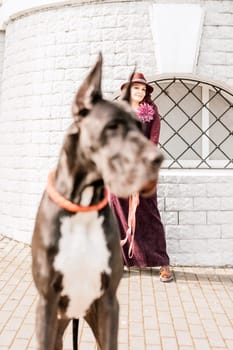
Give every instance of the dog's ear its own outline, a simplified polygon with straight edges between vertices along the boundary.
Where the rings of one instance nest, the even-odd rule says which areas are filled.
[[[95,103],[102,99],[101,85],[102,71],[102,55],[100,52],[96,63],[82,84],[77,93],[72,107],[72,112],[75,119],[80,119],[78,118],[87,116],[89,112],[92,108]]]
[[[129,85],[128,83],[126,87],[123,91],[121,98],[121,100],[124,100],[128,102],[129,104],[130,102],[130,91],[132,84],[132,80],[135,73],[136,67],[135,68],[131,75],[130,74]]]

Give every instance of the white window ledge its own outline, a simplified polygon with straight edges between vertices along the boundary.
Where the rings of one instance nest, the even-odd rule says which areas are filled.
[[[160,175],[165,176],[189,176],[202,177],[204,176],[208,177],[215,176],[224,177],[228,177],[226,176],[232,177],[232,181],[233,179],[233,169],[161,169],[160,171]]]

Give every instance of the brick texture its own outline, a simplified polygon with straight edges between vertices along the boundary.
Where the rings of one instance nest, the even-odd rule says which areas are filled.
[[[1,233],[30,243],[36,209],[46,181],[48,170],[55,165],[65,129],[71,121],[70,109],[74,94],[90,67],[96,59],[98,53],[101,49],[104,56],[103,89],[107,95],[119,87],[120,83],[126,79],[135,66],[135,61],[148,75],[151,66],[156,67],[152,46],[152,37],[149,27],[149,17],[148,10],[144,3],[139,2],[134,5],[129,3],[103,4],[89,4],[80,6],[55,8],[45,11],[39,11],[12,21],[8,24],[5,36],[5,56],[2,86],[3,93],[1,100],[2,104],[0,140],[1,178],[1,184],[0,193],[3,200],[0,205]],[[1,33],[0,42],[0,66],[2,70],[3,46]],[[150,48],[146,54],[142,51],[142,46]]]
[[[232,85],[233,57],[233,45],[231,40],[233,33],[233,5],[232,1],[205,1],[205,16],[203,32],[197,69],[197,73],[202,75],[211,77],[215,80],[220,80]]]
[[[232,350],[233,337],[232,328],[232,316],[233,300],[232,291],[233,283],[232,278],[233,268],[195,267],[173,267],[174,282],[168,283],[161,283],[159,279],[159,268],[138,269],[134,267],[125,272],[117,292],[120,307],[119,320],[119,330],[118,341],[120,350],[159,350],[163,349],[176,350]],[[35,327],[35,322],[37,313],[38,293],[32,280],[31,270],[27,267],[31,264],[31,250],[29,246],[9,239],[0,235],[0,290],[0,325],[1,329],[0,340],[0,350],[34,350],[38,348]],[[79,347],[83,350],[96,350],[96,345],[90,327],[80,318],[79,333]],[[65,332],[63,350],[72,350],[72,328],[70,324]]]
[[[0,31],[0,98],[1,96],[1,85],[2,77],[3,65],[4,49],[5,37],[5,33],[2,31]]]
[[[104,56],[103,89],[107,97],[117,90],[122,82],[126,80],[137,62],[137,69],[151,77],[156,74],[156,62],[149,17],[150,1],[116,1],[115,3],[107,1],[83,3],[82,6],[59,6],[32,12],[9,21],[5,32],[0,32],[0,105],[0,171],[1,175],[0,192],[0,218],[1,226],[0,233],[25,242],[30,243],[36,210],[46,182],[48,170],[55,166],[65,130],[71,121],[70,108],[74,94],[101,49]],[[232,176],[228,173],[220,177],[210,170],[208,175],[199,172],[197,176],[176,175],[171,172],[165,177],[161,171],[161,179],[158,190],[161,214],[167,230],[169,251],[172,263],[177,264],[217,265],[233,264],[233,256],[217,250],[220,239],[227,246],[232,239],[232,222],[231,215],[233,195]],[[233,46],[232,42],[233,28],[233,1],[208,1],[202,0],[205,11],[204,25],[196,73],[210,79],[219,80],[233,86]],[[196,1],[189,0],[185,3],[192,3]],[[203,241],[199,250],[199,241]]]
[[[161,171],[159,190],[158,188],[159,201],[165,201],[164,209],[160,208],[162,218],[166,229],[168,250],[171,258],[172,263],[184,265],[190,264],[215,265],[233,265],[232,249],[233,239],[232,198],[230,193],[233,186],[233,178],[231,174],[227,175],[216,175],[214,171],[210,171],[204,176],[201,171],[197,171],[195,177],[184,172],[178,176],[176,171],[170,171],[168,176]],[[174,217],[175,212],[177,216],[177,222],[169,218]]]

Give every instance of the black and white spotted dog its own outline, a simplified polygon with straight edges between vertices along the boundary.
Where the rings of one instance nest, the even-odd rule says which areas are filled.
[[[105,188],[121,197],[126,197],[134,192],[141,191],[149,194],[153,192],[162,158],[160,151],[141,134],[141,125],[127,101],[111,102],[102,98],[101,87],[101,79],[102,59],[101,54],[96,64],[81,86],[76,95],[73,108],[74,121],[67,131],[54,175],[43,195],[37,214],[32,242],[32,266],[34,281],[39,293],[36,324],[38,344],[38,350],[62,350],[62,336],[70,320],[84,317],[91,327],[101,350],[117,350],[118,314],[118,303],[116,297],[116,292],[122,273],[122,262],[119,239],[118,229],[105,196]],[[69,211],[70,205],[91,208],[90,211]],[[126,92],[125,99],[128,99],[130,86]],[[54,188],[50,188],[52,181]]]

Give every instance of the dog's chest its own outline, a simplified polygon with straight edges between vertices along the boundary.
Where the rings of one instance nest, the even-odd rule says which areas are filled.
[[[61,294],[69,297],[69,303],[65,314],[70,318],[76,318],[83,317],[93,301],[101,296],[103,292],[101,289],[101,274],[104,272],[108,274],[110,273],[109,261],[110,253],[107,247],[104,233],[102,225],[103,217],[99,216],[97,212],[90,212],[88,213],[79,213],[70,217],[66,217],[61,220],[61,237],[59,243],[59,250],[54,262],[55,269],[61,272],[63,276],[62,285],[63,289]]]

